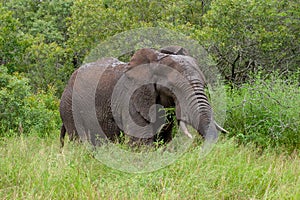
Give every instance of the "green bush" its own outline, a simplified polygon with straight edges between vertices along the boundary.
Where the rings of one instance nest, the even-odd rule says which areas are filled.
[[[8,74],[8,69],[0,65],[0,132],[0,136],[8,136],[16,133],[21,134],[38,133],[39,136],[47,135],[53,131],[58,130],[60,122],[58,110],[58,99],[54,95],[55,90],[51,87],[47,93],[42,92],[32,93],[30,88],[28,79],[27,79],[16,73],[13,75]]]
[[[60,121],[59,112],[58,113],[59,107],[59,101],[55,95],[55,91],[53,88],[49,88],[47,93],[40,91],[36,94],[32,94],[28,96],[25,100],[25,106],[24,108],[25,112],[23,124],[30,133],[35,133],[42,137],[47,136],[54,131],[59,130]]]
[[[27,34],[19,30],[21,25],[18,20],[13,17],[13,12],[2,6],[0,1],[0,65],[4,65],[8,67],[9,72],[21,71],[23,72],[25,67],[24,62],[24,53],[27,47],[30,46],[31,40],[32,38]]]
[[[245,84],[240,88],[234,88],[230,90],[228,97],[228,111],[226,123],[231,135],[235,135],[242,142],[248,142],[253,141],[261,147],[265,147],[269,146],[283,148],[291,151],[295,149],[300,149],[300,114],[299,110],[300,106],[300,89],[296,78],[290,78],[287,80],[282,79],[277,75],[273,75],[265,81],[258,75],[252,83]]]
[[[60,47],[56,42],[50,43],[45,43],[45,38],[41,37],[36,39],[30,47],[26,49],[26,53],[27,71],[26,75],[30,80],[30,84],[35,92],[39,90],[39,89],[47,91],[49,86],[52,86],[59,90],[58,93],[61,94],[65,85],[63,81],[69,78],[69,71],[68,71],[70,64],[67,62],[65,57],[66,49]]]

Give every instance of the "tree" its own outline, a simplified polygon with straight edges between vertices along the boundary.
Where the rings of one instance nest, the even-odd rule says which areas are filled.
[[[21,25],[20,30],[25,33],[29,34],[35,37],[39,35],[43,35],[46,43],[56,42],[60,44],[64,42],[68,39],[67,28],[67,20],[70,14],[70,9],[73,3],[73,0],[48,0],[44,1],[36,0],[12,0],[5,3],[5,7],[12,11],[15,19],[19,19]]]
[[[13,72],[17,70],[23,71],[24,69],[23,56],[26,49],[30,44],[31,41],[29,36],[19,31],[20,24],[19,21],[13,18],[13,13],[4,7],[0,3],[0,66],[3,65],[7,66],[9,72]]]
[[[123,1],[119,0],[115,1],[108,0],[100,1],[84,0],[86,1],[75,0],[71,12],[69,31],[70,38],[68,42],[69,48],[74,50],[74,62],[76,66],[80,65],[85,55],[87,55],[90,50],[108,37],[124,31],[136,28],[149,27],[165,27],[182,32],[188,33],[194,29],[201,27],[201,20],[203,15],[209,8],[210,0],[194,1],[173,0],[151,1],[146,0],[136,1]]]
[[[73,71],[70,68],[71,64],[66,56],[67,50],[63,48],[55,42],[50,43],[46,43],[43,37],[36,38],[30,47],[27,48],[25,53],[26,57],[24,61],[27,67],[26,75],[30,79],[30,83],[32,87],[35,91],[42,90],[47,91],[49,87],[55,87],[57,90],[59,96],[62,92],[65,86],[65,82],[68,80],[69,74]]]
[[[39,1],[23,0],[17,1],[13,0],[5,3],[5,7],[1,8],[6,12],[1,12],[5,18],[4,23],[1,23],[0,28],[3,27],[3,31],[1,31],[0,35],[3,34],[4,42],[0,45],[3,56],[0,55],[3,64],[8,67],[10,73],[17,71],[27,73],[25,74],[30,80],[29,82],[35,91],[42,89],[47,91],[49,87],[54,86],[57,90],[59,96],[62,91],[65,84],[64,84],[71,72],[68,51],[65,44],[68,38],[67,27],[67,22],[73,0],[64,1],[60,0],[44,1]]]
[[[283,72],[295,70],[299,67],[300,55],[300,39],[299,34],[300,20],[299,4],[295,0],[289,1],[270,0],[264,1],[258,1],[252,0],[248,1],[238,0],[216,0],[211,3],[211,8],[204,17],[204,25],[203,29],[198,31],[198,40],[206,45],[207,49],[214,55],[219,68],[226,78],[230,81],[238,83],[246,79],[249,71],[256,72],[259,68],[269,72],[276,70]]]

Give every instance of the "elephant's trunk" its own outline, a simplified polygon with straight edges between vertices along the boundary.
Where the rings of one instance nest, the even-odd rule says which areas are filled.
[[[188,117],[190,123],[199,133],[200,134],[207,139],[209,138],[214,139],[218,138],[217,137],[217,128],[214,122],[212,109],[208,101],[208,99],[204,91],[205,87],[204,81],[196,79],[190,81],[190,86],[191,84],[192,92],[186,97],[189,101],[187,105]]]

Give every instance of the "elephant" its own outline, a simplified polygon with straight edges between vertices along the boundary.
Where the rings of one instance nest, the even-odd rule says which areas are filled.
[[[178,124],[183,133],[189,137],[193,137],[188,130],[187,125],[191,126],[204,138],[209,137],[216,138],[218,130],[225,133],[228,132],[215,122],[212,109],[205,93],[206,81],[204,75],[199,69],[197,62],[188,52],[185,48],[178,46],[170,46],[157,50],[150,48],[143,48],[136,51],[128,63],[122,62],[115,58],[104,58],[91,63],[85,64],[73,72],[61,97],[60,106],[60,115],[63,123],[61,127],[60,141],[63,148],[65,135],[67,132],[71,141],[79,138],[82,134],[95,146],[100,144],[96,139],[100,137],[105,138],[111,141],[117,141],[120,137],[120,133],[123,132],[134,140],[141,140],[147,143],[151,143],[158,139],[162,139],[166,142],[172,141],[172,129],[175,124],[172,120],[167,122],[158,120],[158,118],[162,112],[161,108],[175,108],[175,115]],[[150,130],[152,131],[151,135],[146,132]]]

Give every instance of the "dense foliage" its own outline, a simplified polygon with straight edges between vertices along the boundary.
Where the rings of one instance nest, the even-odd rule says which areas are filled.
[[[58,112],[58,99],[54,95],[55,91],[51,88],[49,88],[47,93],[40,91],[36,93],[32,93],[29,83],[29,79],[25,78],[19,74],[15,73],[11,75],[7,73],[7,68],[0,66],[0,114],[1,123],[0,128],[0,136],[5,136],[19,134],[23,134],[34,133],[42,137],[48,135],[55,130],[59,129],[59,124],[60,122]]]
[[[260,146],[266,147],[269,146],[282,148],[283,147],[292,151],[295,148],[300,150],[300,117],[299,113],[300,101],[300,89],[296,80],[295,82],[295,77],[291,77],[288,79],[284,79],[274,73],[271,77],[266,80],[262,80],[259,74],[253,79],[253,82],[245,83],[238,89],[231,89],[228,93],[228,106],[226,123],[230,129],[231,135],[236,135],[239,141],[244,142],[248,142],[253,141]]]
[[[238,0],[216,0],[212,2],[211,8],[204,17],[204,25],[199,38],[206,43],[210,51],[216,58],[219,68],[227,79],[235,83],[239,83],[245,80],[249,80],[249,71],[256,72],[263,69],[266,74],[276,70],[283,72],[293,71],[299,69],[300,59],[300,27],[299,29],[300,6],[299,2],[295,0],[289,1],[272,0],[260,1],[252,0],[248,1]]]
[[[95,45],[112,35],[131,29],[143,27],[165,27],[185,34],[198,41],[212,56],[230,88],[228,92],[228,118],[226,122],[226,128],[230,130],[231,135],[237,135],[241,141],[253,141],[262,146],[279,146],[299,149],[299,105],[300,98],[299,93],[300,35],[300,4],[295,0],[288,1],[276,0],[259,1],[253,0],[209,0],[193,1],[187,0],[149,1],[145,0],[135,1],[118,1],[104,0],[100,1],[84,0],[48,0],[42,1],[34,0],[13,0],[9,1],[1,0],[0,5],[0,108],[1,136],[13,133],[29,133],[34,130],[41,135],[46,135],[53,131],[58,129],[59,124],[57,99],[61,94],[70,74],[81,65],[83,59]],[[277,75],[273,76],[268,75],[276,71]]]

